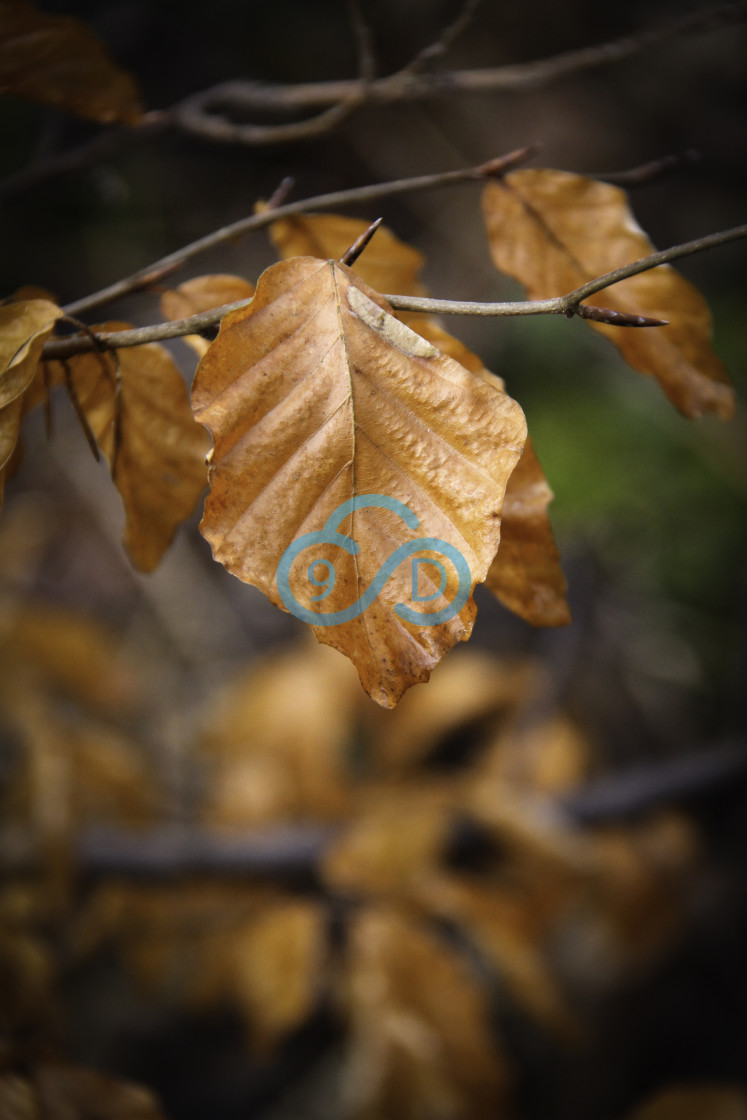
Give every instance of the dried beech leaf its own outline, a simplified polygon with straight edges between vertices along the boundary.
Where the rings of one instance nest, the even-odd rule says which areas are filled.
[[[506,606],[534,625],[562,625],[571,620],[565,596],[565,581],[546,508],[553,496],[533,449],[528,445],[509,481],[504,508],[500,550],[489,572],[487,584]],[[273,243],[284,258],[307,253],[322,257],[338,258],[368,228],[367,221],[331,215],[311,215],[277,220],[270,228]],[[378,291],[410,295],[428,294],[418,279],[424,260],[419,253],[381,226],[354,266],[354,272]],[[505,391],[503,380],[486,369],[481,359],[447,331],[431,316],[419,313],[395,312],[397,318],[463,366],[500,390]]]
[[[322,868],[324,879],[335,890],[345,894],[408,892],[436,863],[446,846],[451,818],[448,792],[419,788],[416,800],[410,787],[397,788],[385,787],[371,803],[358,812],[350,828],[337,839],[324,857]]]
[[[0,306],[0,410],[16,399],[29,387],[35,374],[44,344],[54,328],[55,321],[62,315],[61,309],[49,301],[34,299],[26,301],[10,303]]]
[[[454,876],[443,876],[425,885],[419,895],[420,900],[428,905],[431,913],[449,921],[457,923],[495,969],[518,1005],[543,1026],[561,1035],[570,1036],[577,1033],[578,1026],[548,962],[542,935],[525,895],[518,898],[511,890],[502,891],[493,885],[460,880]]]
[[[547,511],[553,496],[536,455],[531,439],[527,439],[522,456],[509,479],[504,500],[501,545],[484,582],[506,606],[534,626],[557,626],[567,624],[571,619],[566,597],[566,584]]]
[[[335,525],[361,547],[358,555],[341,555],[337,545],[321,545],[315,553],[330,569],[337,561],[336,582],[324,595],[323,614],[344,611],[353,606],[398,546],[433,537],[460,552],[470,570],[471,588],[484,579],[499,544],[502,493],[527,437],[521,408],[506,395],[497,392],[393,318],[382,298],[337,262],[302,257],[279,263],[262,274],[252,305],[225,316],[217,339],[199,365],[193,388],[194,415],[210,429],[215,442],[210,471],[211,487],[201,528],[213,548],[213,556],[240,578],[261,588],[274,604],[282,606],[275,575],[282,556],[297,536],[322,529],[343,503],[380,493],[407,505],[418,521],[411,530],[393,509],[355,507]],[[422,680],[455,642],[468,639],[476,613],[471,594],[455,618],[430,626],[405,620],[393,608],[413,599],[409,565],[400,564],[369,608],[346,623],[312,626],[319,640],[342,651],[355,662],[365,690],[384,707],[392,707],[410,685]],[[289,584],[299,606],[317,614],[312,584],[292,571]],[[451,571],[438,592],[424,563],[435,609],[448,609],[458,591]]]
[[[17,443],[21,419],[23,402],[20,396],[0,409],[0,472],[3,472],[12,455]]]
[[[119,351],[119,371],[121,378],[121,440],[114,478],[126,512],[124,543],[133,565],[143,571],[153,571],[168,547],[179,524],[190,515],[206,482],[205,458],[210,444],[203,430],[193,420],[183,379],[167,351],[155,343]],[[79,354],[69,361],[75,393],[98,443],[111,466],[115,448],[116,388],[117,366],[111,355]],[[108,323],[94,329],[109,331],[127,329],[127,323]]]
[[[136,683],[134,674],[125,662],[113,633],[95,620],[73,611],[28,603],[13,612],[8,623],[0,628],[3,650],[11,651],[14,664],[24,664],[33,669],[35,677],[43,679],[54,692],[61,692],[73,701],[99,711],[121,712],[134,700]]]
[[[482,198],[492,258],[499,269],[522,282],[530,298],[546,298],[564,295],[577,287],[616,268],[653,253],[653,246],[634,220],[624,191],[613,185],[555,170],[535,169],[510,173],[499,183],[488,183]],[[610,339],[633,369],[656,377],[668,398],[680,412],[693,419],[710,410],[725,419],[733,414],[734,398],[727,371],[711,347],[711,320],[707,304],[696,288],[667,264],[617,283],[586,301],[620,311],[668,320],[668,326],[645,329],[628,329],[590,322],[590,326]]]
[[[364,220],[337,215],[296,215],[276,220],[268,229],[273,243],[282,259],[304,256],[338,260],[343,254],[368,228],[370,223]],[[384,226],[380,226],[372,239],[354,265],[354,273],[377,292],[394,293],[405,295],[424,295],[426,290],[419,280],[419,273],[424,263],[422,254],[398,238]]]
[[[210,708],[203,744],[210,782],[204,813],[207,822],[222,828],[240,830],[290,819],[308,818],[323,820],[345,816],[352,791],[347,754],[352,727],[363,698],[353,666],[330,650],[310,640],[304,647],[268,656],[236,676]]]
[[[576,723],[563,713],[557,713],[546,719],[537,719],[506,729],[502,728],[480,759],[480,772],[484,783],[495,788],[501,785],[519,787],[543,794],[559,795],[570,791],[589,775],[593,755],[590,743]],[[543,688],[543,677],[538,674],[533,684],[537,692]],[[512,796],[509,788],[505,796]]]
[[[0,92],[5,92],[53,106],[102,123],[119,122],[130,125],[138,124],[142,116],[137,88],[131,76],[115,64],[91,29],[77,18],[40,12],[29,0],[0,0],[0,23],[3,32],[0,41]]]
[[[321,978],[325,955],[326,915],[321,904],[302,900],[288,900],[269,907],[235,937],[231,946],[231,989],[233,997],[246,1021],[253,1045],[261,1053],[268,1053],[291,1031],[302,1025],[312,1012],[321,990]]]
[[[23,396],[34,380],[43,347],[62,311],[53,303],[44,299],[29,299],[0,305],[0,508],[2,504],[6,469],[17,445],[21,419],[24,408]]]
[[[181,319],[234,302],[251,298],[254,294],[254,286],[241,277],[228,274],[213,274],[196,277],[188,280],[174,289],[167,289],[161,296],[160,305],[163,316],[167,319],[173,321]],[[210,343],[199,335],[186,335],[183,340],[191,345],[201,358],[205,353]]]
[[[429,930],[392,910],[368,909],[351,923],[348,966],[349,982],[350,1051],[346,1068],[348,1103],[362,1120],[408,1120],[435,1116],[447,1120],[491,1120],[504,1113],[507,1079],[505,1064],[497,1043],[491,1036],[487,1003],[479,986],[461,962]]]

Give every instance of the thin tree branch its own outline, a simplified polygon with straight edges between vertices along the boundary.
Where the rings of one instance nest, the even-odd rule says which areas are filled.
[[[153,282],[154,277],[159,277],[207,250],[265,228],[277,219],[304,212],[325,210],[379,199],[413,191],[432,189],[472,181],[480,182],[500,177],[535,154],[537,146],[531,145],[474,167],[398,180],[330,193],[283,205],[254,214],[212,232],[201,238],[95,293],[70,303],[64,309],[68,314],[79,315],[136,291]]]
[[[439,314],[473,315],[487,317],[516,316],[551,314],[567,316],[582,315],[581,300],[615,283],[676,259],[747,237],[747,224],[672,247],[626,265],[589,282],[563,296],[541,300],[497,302],[454,301],[392,294],[384,297],[394,309]],[[95,338],[101,348],[118,349],[195,333],[217,325],[228,312],[248,305],[252,300],[242,300],[180,320],[117,332],[96,333]],[[83,335],[76,335],[69,338],[47,341],[43,351],[44,359],[60,359],[95,349],[93,338]],[[644,316],[629,316],[627,321],[607,309],[594,309],[608,312],[610,321],[626,327],[666,325],[663,321],[646,320]]]

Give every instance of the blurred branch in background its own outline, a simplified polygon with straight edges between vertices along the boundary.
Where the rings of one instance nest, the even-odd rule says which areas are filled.
[[[174,129],[211,141],[252,147],[313,139],[329,133],[362,105],[391,104],[473,93],[504,93],[539,89],[567,76],[622,60],[652,47],[677,38],[703,34],[747,18],[746,0],[738,0],[664,21],[640,32],[591,47],[564,52],[547,59],[487,69],[431,72],[427,67],[443,55],[479,5],[468,2],[454,23],[398,72],[375,80],[369,30],[356,7],[352,23],[357,46],[360,73],[357,79],[283,86],[235,80],[221,83],[186,97],[169,109],[149,111],[133,128],[107,132],[74,149],[42,160],[0,183],[0,199],[11,199],[50,179],[85,166],[112,154],[117,148]],[[299,121],[277,125],[237,123],[224,114],[283,113],[303,111],[326,106],[321,114]]]

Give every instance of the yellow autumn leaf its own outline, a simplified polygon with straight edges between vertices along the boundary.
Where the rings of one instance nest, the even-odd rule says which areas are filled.
[[[206,482],[205,458],[210,444],[203,430],[192,420],[185,383],[167,351],[155,343],[120,351],[117,358],[121,385],[120,444],[113,479],[121,495],[126,515],[124,545],[135,567],[147,572],[154,569],[168,547],[179,524],[190,515]],[[70,360],[71,381],[91,430],[111,466],[114,461],[117,414],[117,364],[110,354],[80,354]],[[107,323],[95,329],[110,331],[127,329],[128,323]],[[57,363],[51,362],[54,377],[60,377]]]
[[[77,18],[40,12],[29,0],[0,0],[0,92],[10,92],[18,96],[60,108],[83,117],[103,123],[119,122],[130,125],[137,124],[142,115],[137,88],[131,76],[114,63],[91,29]]]
[[[192,393],[194,415],[210,429],[215,444],[210,466],[210,490],[201,529],[212,545],[214,557],[240,578],[261,588],[271,601],[311,623],[319,640],[342,651],[355,663],[365,689],[381,706],[392,707],[410,685],[427,679],[431,669],[456,642],[469,638],[475,615],[472,590],[485,576],[499,544],[502,493],[527,437],[522,409],[394,319],[382,298],[337,262],[302,257],[279,263],[262,274],[252,304],[223,318],[220,334],[198,367]],[[333,538],[334,543],[308,541],[316,549],[307,580],[292,565],[313,533]],[[409,601],[434,603],[436,611],[418,611],[404,605]],[[449,569],[432,559],[433,553],[447,556]],[[418,568],[400,563],[418,553]],[[435,592],[435,566],[442,577]]]
[[[29,299],[0,305],[0,506],[2,506],[6,468],[16,448],[24,406],[23,395],[34,380],[43,347],[62,311],[53,303],[44,299]]]
[[[417,897],[435,916],[456,924],[495,970],[517,1004],[542,1026],[562,1036],[570,1037],[578,1033],[578,1025],[550,964],[542,926],[536,920],[527,897],[492,883],[446,875],[442,875],[422,885]]]
[[[564,295],[587,282],[655,251],[630,211],[625,192],[618,187],[570,173],[544,169],[512,171],[499,182],[488,183],[483,194],[483,208],[494,265],[521,282],[532,300]],[[633,369],[655,376],[670,401],[686,416],[695,418],[710,410],[723,419],[733,413],[734,397],[727,371],[711,347],[711,320],[707,304],[697,289],[667,264],[619,282],[585,301],[619,311],[667,320],[668,326],[638,329],[588,322],[591,327],[609,338]]]
[[[34,299],[0,305],[0,410],[21,396],[31,383],[38,366],[44,344],[54,328],[55,322],[62,314],[61,309],[47,300]]]
[[[416,799],[410,786],[385,786],[373,794],[359,810],[350,826],[332,844],[322,860],[322,875],[333,890],[349,896],[389,893],[407,894],[422,877],[426,877],[445,851],[452,821],[449,792],[442,789],[424,787],[422,783]]]
[[[267,1054],[291,1031],[301,1026],[310,1016],[323,989],[323,970],[326,954],[326,915],[321,903],[300,899],[287,899],[264,909],[253,922],[246,924],[233,940],[231,947],[231,994],[246,1022],[253,1046],[261,1054]]]
[[[479,985],[461,961],[428,928],[397,911],[384,907],[364,909],[351,923],[347,965],[348,1018],[350,1035],[345,1090],[354,1114],[366,1120],[409,1120],[436,1116],[445,1120],[496,1120],[506,1106],[508,1075],[498,1041],[492,1037],[487,1002]]]
[[[3,475],[5,468],[11,458],[17,444],[23,405],[22,399],[20,396],[0,409],[0,479]]]
[[[168,289],[162,293],[160,301],[161,312],[165,318],[172,321],[181,319],[234,302],[251,298],[254,293],[254,286],[242,277],[229,274],[209,274],[189,279],[174,289]],[[201,358],[209,346],[208,340],[198,335],[184,335],[184,341],[189,343]]]
[[[203,810],[203,819],[219,828],[240,830],[290,819],[336,819],[346,814],[350,795],[351,778],[347,754],[351,733],[363,697],[352,665],[310,639],[299,648],[272,654],[237,674],[211,704],[201,742],[209,786]]]

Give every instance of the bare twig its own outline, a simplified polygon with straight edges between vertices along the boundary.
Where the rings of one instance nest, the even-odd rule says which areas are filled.
[[[439,314],[473,315],[487,317],[539,315],[544,314],[591,317],[581,311],[581,301],[591,295],[618,282],[676,259],[747,237],[747,224],[669,248],[633,262],[589,282],[563,296],[541,300],[497,302],[454,301],[392,294],[385,297],[394,309]],[[247,305],[252,301],[243,300],[180,320],[118,332],[96,333],[98,346],[108,349],[117,349],[194,333],[216,325],[230,311]],[[44,358],[61,358],[92,350],[95,344],[90,337],[77,335],[69,338],[47,341],[43,352]],[[618,325],[625,326],[665,325],[663,321],[651,322],[621,322],[618,317]],[[605,311],[611,323],[615,313],[608,309],[594,308],[595,312]]]
[[[266,209],[212,232],[121,280],[97,292],[66,305],[65,312],[77,315],[90,311],[140,289],[168,271],[172,271],[201,253],[218,245],[233,241],[240,236],[265,228],[278,218],[305,212],[331,209],[414,191],[443,187],[465,182],[499,178],[504,174],[530,158],[538,149],[533,145],[507,154],[475,167],[399,180],[330,193]]]
[[[602,180],[619,186],[628,187],[643,185],[660,180],[668,175],[679,171],[698,162],[702,156],[696,149],[689,149],[678,154],[667,155],[650,161],[632,169],[616,172],[590,174],[586,177]]]

